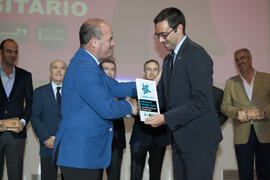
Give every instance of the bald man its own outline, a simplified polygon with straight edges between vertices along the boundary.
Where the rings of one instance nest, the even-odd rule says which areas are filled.
[[[33,90],[32,81],[32,77],[31,73],[23,69],[16,66],[15,64],[18,58],[19,52],[19,47],[17,43],[12,39],[6,39],[1,42],[0,47],[1,62],[0,67],[0,123],[2,119],[19,118],[19,128],[16,130],[1,130],[0,135],[0,179],[2,179],[3,174],[4,160],[5,158],[6,163],[8,178],[10,180],[21,180],[22,178],[23,161],[25,145],[26,131],[26,127],[29,121],[31,113],[32,98]]]
[[[36,89],[35,89],[33,97],[33,105],[31,119],[32,126],[40,142],[40,151],[41,173],[41,180],[57,180],[57,170],[58,168],[55,163],[52,163],[52,158],[54,143],[55,136],[58,128],[58,126],[61,120],[61,114],[60,110],[61,106],[61,91],[62,83],[65,73],[67,66],[64,61],[60,60],[56,60],[51,63],[49,68],[50,70],[50,78],[51,82]]]
[[[107,74],[98,67],[101,60],[112,56],[113,52],[114,43],[111,26],[103,20],[99,19],[89,19],[82,24],[80,31],[80,47],[70,62],[63,83],[62,110],[62,119],[55,140],[55,150],[58,146],[58,152],[57,163],[60,167],[65,179],[70,180],[87,179],[96,180],[100,179],[104,168],[108,167],[111,161],[113,130],[113,125],[112,120],[122,118],[129,114],[136,114],[137,108],[136,102],[129,99],[122,99],[128,96],[136,96],[136,87],[135,82],[125,83],[120,83],[106,75]],[[121,99],[122,100],[115,100],[114,97]]]

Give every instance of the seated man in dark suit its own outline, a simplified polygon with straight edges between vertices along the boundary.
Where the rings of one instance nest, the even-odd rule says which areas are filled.
[[[4,131],[0,132],[0,180],[3,175],[4,158],[6,159],[8,179],[14,179],[18,180],[22,179],[23,159],[24,155],[26,132],[26,126],[29,121],[31,112],[32,96],[33,90],[32,81],[32,77],[31,73],[24,70],[14,65],[18,57],[18,44],[14,40],[10,39],[6,39],[1,42],[0,49],[1,58],[0,71],[0,120],[14,118],[19,118],[19,129],[12,131]]]
[[[221,127],[224,124],[228,118],[226,115],[221,112],[221,108],[223,97],[223,90],[214,86],[213,87],[212,91],[214,103],[216,111],[216,113]]]
[[[125,131],[125,127],[123,119],[121,118],[122,119],[113,120],[113,133],[112,150],[111,161],[110,165],[106,169],[108,180],[120,180],[121,170],[121,166],[123,154],[123,150],[126,146]],[[105,71],[106,74],[112,78],[115,78],[116,74],[116,66],[115,61],[111,59],[103,59],[100,64],[101,68]]]
[[[35,89],[33,97],[33,106],[31,120],[32,126],[40,142],[40,148],[41,176],[41,180],[57,180],[57,172],[58,168],[55,163],[52,162],[52,158],[54,143],[55,136],[58,129],[58,125],[61,120],[61,91],[62,83],[67,66],[62,60],[54,60],[50,65],[50,76],[51,82],[36,89]]]
[[[131,149],[131,180],[141,180],[143,175],[143,171],[145,163],[146,154],[149,152],[149,160],[150,180],[156,180],[160,179],[161,172],[163,160],[167,144],[170,144],[170,138],[167,131],[167,127],[165,125],[157,128],[154,128],[149,125],[145,125],[144,122],[140,121],[140,117],[135,115],[135,120],[131,137],[130,141]],[[144,71],[145,79],[150,80],[154,80],[158,75],[160,70],[159,63],[155,60],[147,60],[144,65]]]

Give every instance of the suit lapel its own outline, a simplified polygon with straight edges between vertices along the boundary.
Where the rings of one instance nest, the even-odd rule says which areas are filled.
[[[170,76],[170,64],[169,60],[170,62],[169,55],[171,54],[169,54],[165,57],[163,65],[163,70],[162,75],[163,73],[163,79],[164,79],[163,81],[165,89],[165,93],[167,96],[168,98],[169,94],[168,94],[169,92],[169,88],[171,87],[169,87],[171,83],[169,85],[170,79],[169,80]]]
[[[239,90],[242,91],[242,94],[244,94],[246,98],[249,102],[251,102],[247,94],[244,86],[243,81],[240,76],[239,74],[236,79],[236,81],[239,86]],[[239,93],[240,95],[241,93],[241,92]]]
[[[57,107],[57,103],[54,93],[53,88],[50,82],[47,86],[47,92],[49,101],[51,102],[54,107]]]
[[[190,41],[191,40],[187,37],[181,46],[178,52],[177,53],[174,64],[171,77],[170,81],[173,82],[175,81],[175,78],[179,78],[175,76],[177,76],[176,70],[177,72],[180,68],[181,64],[181,60],[184,56],[186,52],[186,48],[188,44]],[[169,92],[168,97],[171,97],[173,95],[172,93],[173,85],[174,87],[175,83],[170,83],[168,92],[168,94]]]
[[[169,86],[170,78],[170,61],[169,63],[170,59],[169,57],[170,55],[169,53],[166,57],[165,62],[166,60],[165,67],[163,67],[167,70],[166,73],[166,86]]]
[[[1,96],[7,100],[8,99],[3,85],[2,80],[0,75],[0,92]]]
[[[19,82],[21,81],[21,76],[22,78],[20,70],[15,66],[15,78],[13,86],[10,94],[9,99],[10,99],[15,95],[17,87],[19,86]]]
[[[187,46],[190,42],[191,41],[187,36],[180,48],[177,54],[177,57],[183,57],[186,51]]]
[[[255,77],[254,82],[252,96],[252,100],[253,98],[255,95],[255,94],[260,86],[260,85],[263,81],[261,79],[260,73],[258,72],[257,71]]]

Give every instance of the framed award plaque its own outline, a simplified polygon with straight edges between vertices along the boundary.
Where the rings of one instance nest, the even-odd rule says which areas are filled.
[[[146,118],[153,117],[155,114],[159,114],[160,112],[156,87],[155,81],[140,79],[136,79],[136,86],[137,90],[138,102],[140,113],[139,111],[141,121],[145,121]]]

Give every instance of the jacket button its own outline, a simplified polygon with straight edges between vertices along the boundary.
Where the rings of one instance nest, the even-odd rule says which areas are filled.
[[[112,129],[112,128],[110,128],[109,130],[111,133]]]
[[[6,115],[8,112],[6,109],[5,111],[4,111]]]

